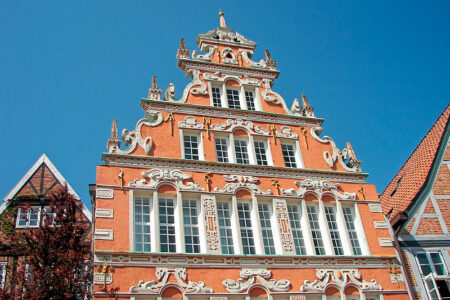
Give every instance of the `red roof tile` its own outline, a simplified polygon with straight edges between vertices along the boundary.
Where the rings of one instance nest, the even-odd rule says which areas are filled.
[[[390,216],[390,221],[400,212],[405,211],[410,205],[416,196],[425,184],[431,170],[446,129],[449,121],[450,111],[450,104],[443,112],[399,171],[388,185],[380,196],[383,211],[386,215],[392,209]]]

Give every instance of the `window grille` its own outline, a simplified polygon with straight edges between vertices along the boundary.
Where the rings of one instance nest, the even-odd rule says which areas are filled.
[[[258,207],[261,227],[261,231],[264,245],[264,250],[265,254],[271,255],[276,254],[274,244],[273,234],[272,231],[270,217],[271,215],[268,204],[259,204]]]
[[[227,140],[224,138],[215,138],[215,142],[217,159],[218,162],[229,162],[227,146]]]
[[[158,204],[159,204],[160,242],[160,252],[176,252],[175,226],[174,212],[174,208],[175,208],[173,199],[159,199]]]
[[[307,212],[311,229],[314,246],[315,251],[316,255],[326,255],[325,250],[322,238],[322,236],[318,219],[318,214],[317,207],[315,206],[307,206]]]
[[[248,110],[256,111],[255,110],[254,96],[252,91],[245,91],[245,97]]]
[[[254,254],[256,253],[253,234],[251,217],[250,214],[250,207],[248,203],[237,203],[239,221],[243,252],[245,254]]]
[[[287,207],[292,231],[292,233],[294,241],[296,253],[298,255],[306,255],[306,252],[304,240],[300,222],[301,218],[301,210],[299,205],[288,205]]]
[[[218,219],[220,235],[221,240],[222,254],[234,254],[233,242],[232,235],[231,216],[230,211],[230,207],[229,203],[225,202],[217,202]]]
[[[268,165],[267,157],[266,152],[265,146],[264,142],[259,141],[255,141],[254,144],[255,149],[256,159],[258,165]]]
[[[185,243],[186,253],[200,253],[200,243],[199,234],[198,219],[198,215],[197,202],[194,200],[184,200],[183,203],[184,228]]]
[[[151,209],[150,204],[150,199],[142,197],[136,197],[134,205],[135,227],[135,251],[144,252],[151,252],[151,238],[150,230],[151,226],[150,221],[150,213]]]
[[[235,148],[236,162],[240,164],[249,164],[249,159],[247,147],[247,141],[243,140],[235,140],[234,143],[235,144]]]
[[[226,91],[227,93],[228,107],[230,108],[237,109],[241,109],[240,104],[239,96],[239,92],[236,90],[227,89]]]
[[[335,207],[325,207],[325,213],[330,234],[334,250],[335,255],[343,255],[344,253],[340,236],[336,220],[336,212]]]
[[[222,106],[221,101],[220,89],[216,87],[212,87],[212,92],[213,106],[216,107],[220,107]]]
[[[290,144],[281,144],[282,152],[286,167],[295,168],[297,167],[295,156],[294,146]]]
[[[195,160],[199,160],[199,150],[198,137],[196,136],[184,135],[184,153],[185,159]]]
[[[361,255],[362,253],[355,226],[355,218],[353,209],[349,207],[344,207],[343,210],[345,221],[348,232],[354,255]]]

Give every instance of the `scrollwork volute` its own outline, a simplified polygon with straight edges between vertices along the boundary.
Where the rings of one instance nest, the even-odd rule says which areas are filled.
[[[242,269],[240,273],[240,278],[236,280],[228,279],[223,281],[223,284],[228,291],[232,293],[237,293],[248,292],[249,287],[255,283],[257,278],[259,283],[270,291],[275,292],[285,292],[289,291],[291,285],[289,280],[283,279],[277,281],[272,278],[272,272],[266,269]]]
[[[143,176],[151,181],[147,183],[147,179],[136,179],[132,182],[128,183],[130,187],[138,187],[150,189],[156,189],[160,183],[165,182],[174,183],[180,191],[204,191],[204,188],[195,182],[187,182],[186,185],[182,182],[191,179],[191,175],[185,173],[180,170],[174,169],[159,169],[157,168],[142,172]]]

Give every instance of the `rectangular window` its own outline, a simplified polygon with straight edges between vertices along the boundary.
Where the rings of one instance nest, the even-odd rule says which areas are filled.
[[[295,156],[295,153],[294,146],[290,144],[281,144],[282,151],[285,164],[286,167],[295,168],[297,167]]]
[[[215,142],[217,159],[218,162],[229,162],[228,153],[227,140],[224,138],[215,138]]]
[[[176,252],[175,226],[174,211],[175,207],[173,199],[159,199],[158,203],[159,207],[160,247],[160,252]]]
[[[319,223],[318,218],[318,210],[316,206],[307,206],[307,212],[310,225],[311,229],[314,246],[315,251],[316,255],[326,255],[325,250],[323,242]]]
[[[243,140],[234,140],[235,148],[236,162],[240,164],[249,164],[249,159],[247,147],[247,141]]]
[[[55,219],[56,213],[52,212],[50,207],[49,206],[45,206],[43,209],[43,224],[48,224],[52,227],[55,226]]]
[[[362,253],[355,226],[355,215],[353,209],[349,207],[344,207],[343,210],[345,221],[348,232],[354,255],[362,255]]]
[[[226,90],[227,94],[228,106],[230,108],[236,109],[240,109],[241,107],[240,108],[239,92],[236,90],[228,89]]]
[[[135,220],[134,224],[135,234],[134,238],[135,242],[135,251],[142,252],[151,252],[150,225],[150,213],[151,209],[150,204],[150,199],[142,197],[136,197],[134,204],[134,214]]]
[[[220,107],[222,106],[221,101],[221,96],[220,89],[216,87],[212,87],[212,94],[213,106],[216,107]]]
[[[252,91],[245,91],[245,97],[248,110],[256,111],[255,110],[254,96]]]
[[[265,254],[271,255],[276,254],[274,245],[274,241],[272,231],[270,218],[271,216],[270,210],[268,204],[258,204],[259,215],[260,219],[261,229],[263,239],[264,247]]]
[[[39,227],[40,220],[41,208],[39,207],[33,206],[28,208],[26,207],[20,207],[18,210],[16,225],[17,228],[35,228]]]
[[[193,200],[184,200],[183,203],[184,230],[186,253],[200,253],[200,242],[199,235],[198,218],[198,214],[197,201]]]
[[[6,263],[7,262],[3,263],[4,262],[0,263],[0,288],[4,288],[6,279]]]
[[[196,136],[185,135],[183,136],[184,140],[184,158],[186,159],[195,160],[199,160],[199,148],[198,137]]]
[[[260,141],[255,141],[254,144],[255,149],[256,159],[258,165],[268,165],[267,157],[266,152],[265,143]]]
[[[247,203],[238,203],[237,205],[238,211],[238,215],[242,242],[243,254],[254,254],[256,253],[253,234],[251,217],[250,214],[250,205]]]
[[[301,216],[301,209],[299,205],[287,205],[289,217],[290,222],[295,246],[296,254],[299,255],[306,255],[306,251],[305,246],[303,235],[301,228],[301,222],[300,224]]]
[[[428,295],[430,299],[450,299],[450,283],[449,272],[443,258],[441,253],[437,250],[433,251],[419,252],[415,254],[418,263],[422,274],[422,279],[426,288]]]
[[[222,254],[234,254],[233,241],[232,236],[231,217],[229,203],[225,202],[217,202],[218,219],[220,235],[222,251]]]
[[[335,207],[325,207],[325,212],[327,220],[327,222],[330,234],[333,245],[335,255],[343,255],[344,253],[340,236],[336,220],[336,212]]]

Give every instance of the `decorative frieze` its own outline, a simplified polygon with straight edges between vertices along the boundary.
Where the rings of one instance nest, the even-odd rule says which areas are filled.
[[[160,294],[162,289],[168,284],[168,279],[172,274],[175,278],[177,283],[170,283],[177,286],[184,291],[184,294],[203,294],[214,293],[211,287],[205,285],[203,281],[199,281],[198,283],[187,280],[187,273],[186,268],[179,268],[157,267],[156,270],[156,275],[157,281],[153,280],[145,282],[142,280],[140,280],[137,286],[132,286],[130,289],[130,293],[134,293],[139,294],[139,293],[152,294]]]
[[[306,179],[302,181],[295,181],[296,185],[300,188],[296,192],[294,188],[288,189],[281,189],[282,194],[286,196],[304,197],[304,196],[309,190],[315,193],[319,199],[325,194],[329,193],[335,197],[340,200],[356,200],[356,192],[351,193],[345,192],[342,194],[338,191],[339,183],[335,184],[327,180],[315,179]]]
[[[248,292],[249,287],[255,283],[258,278],[259,283],[270,291],[277,292],[285,292],[289,291],[291,285],[289,280],[283,279],[277,281],[271,278],[272,274],[270,270],[264,269],[246,269],[241,270],[240,274],[240,278],[236,280],[228,279],[223,281],[223,284],[228,291],[232,293],[244,293]]]
[[[176,169],[159,169],[155,168],[148,171],[141,172],[143,176],[151,181],[147,183],[147,179],[136,179],[132,182],[128,183],[130,187],[137,187],[151,189],[156,189],[160,183],[165,182],[174,183],[180,191],[204,191],[204,188],[195,182],[187,182],[186,185],[182,182],[191,179],[190,175]]]
[[[239,120],[229,119],[224,123],[220,123],[213,125],[211,125],[211,131],[226,132],[230,133],[232,132],[237,128],[243,128],[249,131],[251,133],[249,134],[260,135],[268,136],[270,135],[269,130],[264,130],[262,127],[258,126],[254,126],[253,122],[249,121]]]
[[[111,284],[113,278],[111,273],[94,273],[94,284],[101,284],[99,285],[107,284]]]
[[[272,192],[269,188],[266,192],[260,187],[256,184],[259,182],[259,178],[254,176],[232,175],[224,175],[224,178],[228,183],[221,189],[215,186],[214,191],[216,192],[230,194],[235,194],[237,190],[241,188],[245,188],[251,191],[255,195],[272,195]]]
[[[289,218],[286,202],[286,200],[282,199],[274,199],[273,202],[274,210],[276,215],[279,228],[282,247],[283,250],[283,254],[288,255],[296,255],[294,240],[293,241],[292,231],[290,223]]]
[[[204,125],[205,124],[196,121],[195,117],[191,116],[186,116],[185,119],[185,121],[180,121],[179,124],[179,128],[184,129],[203,129]]]
[[[201,202],[202,210],[204,217],[205,231],[207,247],[207,253],[214,254],[221,254],[221,249],[219,233],[218,225],[217,212],[215,197],[210,195],[206,195],[202,194],[201,197]]]
[[[113,209],[102,209],[98,208],[96,209],[95,210],[95,217],[98,218],[112,218],[114,217],[114,213]]]
[[[97,188],[96,191],[96,198],[99,199],[113,199],[114,197],[114,191],[113,189],[101,188]]]
[[[361,279],[361,275],[357,269],[317,269],[316,275],[317,279],[312,282],[306,279],[300,289],[303,292],[315,292],[324,293],[327,286],[332,285],[336,286],[343,291],[345,287],[349,285],[355,285],[359,287],[362,291],[379,291],[383,288],[373,279],[370,281],[366,281]]]

